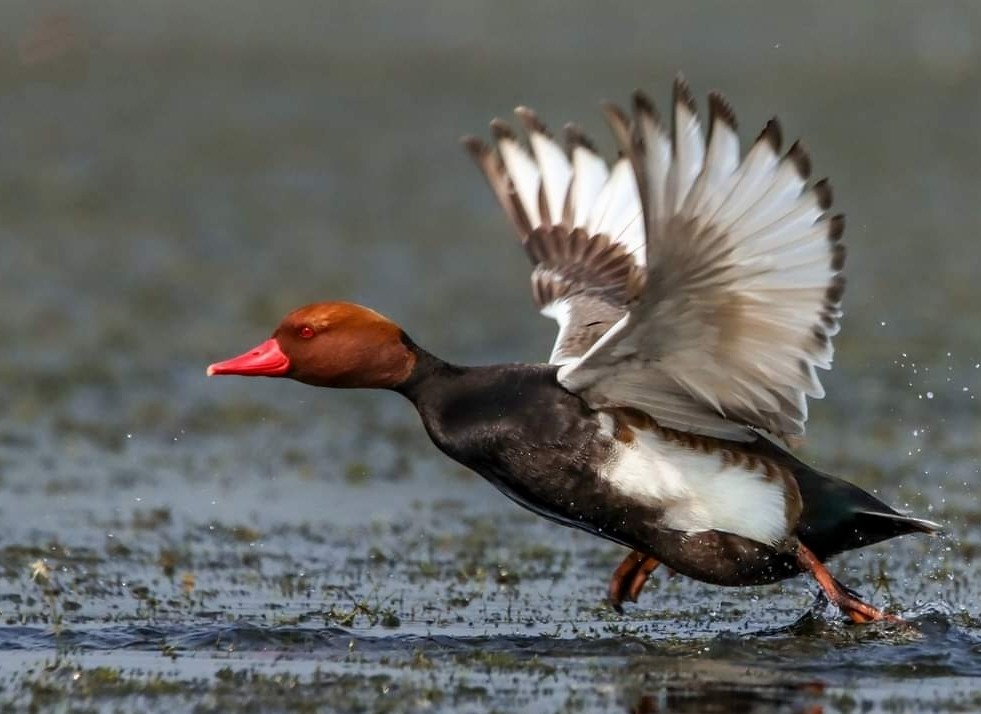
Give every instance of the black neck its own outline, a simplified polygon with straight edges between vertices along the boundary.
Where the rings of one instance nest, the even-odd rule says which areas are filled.
[[[415,356],[416,362],[408,378],[392,389],[403,395],[418,406],[420,398],[425,390],[431,389],[431,383],[450,380],[467,372],[468,368],[450,364],[426,351],[417,345],[407,336],[403,334],[403,341]]]

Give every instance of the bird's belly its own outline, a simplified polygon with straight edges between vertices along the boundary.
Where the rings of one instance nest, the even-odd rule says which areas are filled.
[[[697,533],[686,533],[664,529],[660,529],[650,535],[649,554],[669,568],[685,576],[704,582],[725,586],[737,586],[758,585],[775,582],[803,572],[793,552],[783,548],[766,545],[735,535],[713,531]]]
[[[793,556],[779,546],[773,546],[738,535],[712,530],[680,530],[665,525],[665,514],[671,512],[662,503],[612,487],[609,480],[600,474],[576,471],[561,474],[563,487],[550,486],[542,490],[508,472],[485,470],[482,474],[509,498],[529,510],[555,523],[585,531],[652,556],[671,569],[700,581],[727,586],[755,585],[772,582],[801,573]]]
[[[597,429],[557,433],[544,440],[536,429],[507,431],[491,444],[484,440],[442,446],[448,455],[475,470],[515,502],[550,521],[583,530],[628,547],[645,552],[681,572],[706,581],[722,584],[746,584],[740,573],[754,581],[772,580],[769,562],[792,530],[786,496],[787,480],[759,459],[739,457],[738,445],[700,448],[694,439],[674,439],[663,431],[632,429],[628,439],[608,428],[601,417]]]
[[[602,536],[626,546],[632,545],[620,535],[615,525],[625,520],[628,504],[615,498],[595,471],[577,464],[556,464],[549,471],[536,473],[525,470],[515,470],[509,465],[483,465],[474,469],[509,499],[547,520]]]

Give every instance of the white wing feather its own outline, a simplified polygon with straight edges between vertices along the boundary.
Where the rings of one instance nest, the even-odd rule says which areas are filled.
[[[594,150],[592,143],[575,127],[567,126],[569,154],[562,150],[532,110],[521,106],[515,110],[525,129],[531,151],[525,148],[511,129],[499,119],[491,123],[497,151],[470,137],[465,142],[519,233],[536,266],[532,276],[534,292],[542,314],[558,321],[559,331],[549,362],[564,365],[582,356],[599,336],[625,313],[628,285],[644,278],[639,268],[646,263],[646,231],[637,180],[628,158],[621,158],[611,166]]]
[[[809,159],[798,143],[781,156],[779,124],[772,119],[742,159],[734,114],[720,94],[710,93],[707,142],[688,86],[680,78],[675,84],[669,133],[646,96],[635,94],[633,119],[614,106],[604,108],[623,156],[610,166],[576,128],[567,126],[569,150],[564,152],[531,110],[516,110],[526,130],[530,151],[502,121],[492,122],[496,149],[472,138],[466,142],[534,261],[533,286],[541,312],[559,322],[559,333],[550,361],[561,365],[559,381],[595,407],[632,407],[645,411],[666,427],[736,440],[754,439],[758,428],[785,437],[802,434],[807,415],[806,398],[824,395],[815,368],[829,369],[834,354],[830,339],[838,331],[844,252],[839,242],[844,221],[826,214],[832,196],[825,180],[808,187]]]
[[[844,252],[839,240],[844,226],[841,216],[829,217],[830,191],[825,181],[808,188],[809,159],[798,143],[781,157],[779,125],[772,119],[740,163],[733,114],[719,95],[710,96],[710,138],[706,148],[686,85],[676,82],[672,152],[665,152],[659,121],[646,98],[636,98],[630,158],[641,188],[645,217],[648,272],[645,287],[624,316],[582,358],[562,366],[558,378],[565,388],[578,392],[595,407],[632,407],[644,410],[664,426],[723,438],[750,440],[760,428],[783,438],[803,434],[807,413],[806,396],[820,398],[824,393],[814,368],[830,368],[833,352],[830,338],[838,331]]]

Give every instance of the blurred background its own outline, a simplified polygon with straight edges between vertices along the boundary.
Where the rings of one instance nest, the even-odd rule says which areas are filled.
[[[981,290],[975,277],[981,213],[977,208],[981,146],[981,8],[975,3],[739,4],[420,2],[409,7],[383,2],[250,4],[231,2],[47,2],[8,0],[0,10],[0,209],[3,253],[0,261],[2,416],[40,425],[77,400],[124,431],[141,403],[134,394],[160,398],[148,428],[178,427],[199,400],[270,399],[281,407],[304,394],[320,409],[332,398],[276,385],[209,383],[200,378],[200,366],[256,342],[292,306],[329,297],[363,301],[401,321],[418,340],[449,359],[472,362],[542,359],[551,341],[551,324],[534,314],[527,288],[527,265],[489,193],[456,141],[464,133],[484,133],[488,119],[527,102],[555,127],[574,119],[610,149],[597,104],[642,87],[666,105],[673,76],[683,70],[699,97],[718,87],[733,101],[747,143],[771,114],[781,117],[788,142],[801,135],[811,151],[817,176],[831,176],[838,209],[847,213],[848,278],[846,317],[828,403],[867,381],[904,385],[911,374],[895,360],[949,362],[959,382],[978,378]],[[936,399],[962,400],[937,373]],[[817,405],[814,419],[818,432],[834,406]]]
[[[272,571],[338,573],[356,588],[365,569],[341,569],[353,531],[340,531],[341,553],[296,545],[276,530],[302,523],[323,531],[374,522],[430,525],[453,508],[518,519],[518,530],[583,554],[601,547],[586,593],[581,579],[566,585],[584,601],[598,602],[617,549],[535,521],[435,453],[407,405],[394,395],[333,393],[271,380],[205,379],[204,367],[264,340],[289,308],[326,298],[363,302],[394,318],[422,345],[452,362],[543,361],[553,340],[553,324],[535,314],[528,288],[528,265],[504,218],[457,140],[524,103],[557,130],[572,119],[612,152],[598,104],[644,87],[664,108],[675,73],[683,70],[697,97],[720,88],[735,107],[745,145],[774,113],[782,120],[786,143],[803,136],[817,177],[831,176],[837,209],[847,213],[846,315],[826,400],[812,404],[806,457],[924,515],[948,521],[959,553],[913,540],[892,550],[934,579],[911,583],[906,595],[962,608],[976,603],[977,490],[981,345],[981,4],[974,2],[693,2],[313,2],[242,3],[231,0],[5,0],[0,7],[0,546],[9,589],[28,591],[33,549],[54,543],[95,555],[100,567],[156,582],[158,552],[177,547],[179,568],[195,572],[210,554],[260,549],[297,558]],[[118,606],[128,595],[78,598],[84,615]],[[255,529],[246,540],[208,541],[217,524]],[[151,510],[167,515],[149,535],[138,520]],[[131,557],[109,549],[112,538],[126,538]],[[848,572],[863,579],[871,566],[853,559]],[[790,610],[806,601],[807,584],[798,584]],[[697,590],[715,603],[720,590]]]

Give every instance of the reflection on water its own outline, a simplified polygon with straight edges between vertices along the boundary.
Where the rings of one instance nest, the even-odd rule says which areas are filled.
[[[142,2],[138,11],[110,0],[46,14],[26,0],[0,7],[0,702],[51,707],[70,698],[100,708],[172,711],[206,701],[212,711],[336,702],[368,710],[815,711],[960,711],[978,708],[979,601],[978,392],[981,387],[981,290],[976,279],[981,109],[981,16],[974,7],[813,5],[586,6],[559,12],[548,3],[506,12],[499,3],[422,3],[410,22],[385,3],[286,4],[249,10],[232,3]],[[603,605],[604,582],[621,555],[614,547],[527,516],[435,452],[404,403],[392,395],[327,393],[269,381],[205,381],[203,365],[263,339],[287,309],[316,299],[364,301],[397,319],[421,344],[453,361],[541,360],[551,346],[551,327],[530,308],[526,261],[456,138],[527,102],[555,127],[573,118],[609,148],[597,103],[642,85],[663,102],[679,67],[700,94],[718,86],[730,96],[748,141],[771,113],[779,112],[788,138],[804,135],[818,175],[830,175],[848,222],[846,319],[825,401],[813,405],[807,458],[949,528],[941,540],[911,537],[836,560],[835,571],[863,595],[912,619],[915,629],[843,626],[825,609],[800,622],[813,597],[803,578],[769,588],[723,589],[659,576],[622,618]]]

